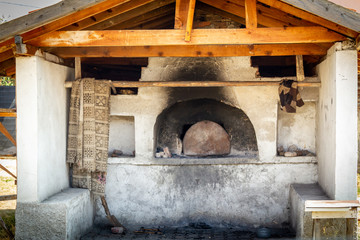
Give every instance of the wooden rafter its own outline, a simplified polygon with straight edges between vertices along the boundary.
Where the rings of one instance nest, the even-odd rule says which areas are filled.
[[[66,31],[71,30],[71,31],[84,29],[96,24],[114,17],[121,14],[137,8],[147,4],[156,1],[154,0],[131,0],[120,5],[109,9],[107,10],[92,16],[84,19],[62,29],[60,29]]]
[[[135,9],[125,12],[107,20],[92,26],[91,26],[85,29],[90,30],[100,30],[109,29],[116,25],[119,25],[123,23],[134,19],[135,18],[144,18],[143,15],[148,14],[148,13],[161,8],[170,4],[174,3],[174,0],[162,0],[160,1],[153,1],[147,4],[141,6]]]
[[[16,147],[16,142],[15,140],[7,130],[4,125],[0,122],[0,132],[6,136],[4,137],[7,137]],[[1,167],[1,163],[0,165]]]
[[[100,47],[107,46],[148,46],[171,45],[201,45],[234,44],[245,44],[298,43],[322,43],[340,41],[345,40],[345,37],[322,27],[290,27],[286,28],[268,28],[246,29],[194,29],[192,35],[192,40],[189,44],[183,40],[183,30],[112,30],[104,31],[61,31],[53,32],[28,42],[34,46],[53,47],[89,47],[96,46]]]
[[[177,29],[185,29],[186,27],[186,22],[188,14],[189,2],[189,0],[176,0],[175,17],[174,28]]]
[[[129,29],[135,28],[143,24],[146,24],[154,20],[158,20],[163,17],[171,15],[172,20],[173,18],[173,13],[175,9],[173,4],[169,5],[167,5],[157,9],[151,11],[140,15],[130,19],[121,23],[108,28],[108,30]],[[158,22],[161,23],[161,21]]]
[[[196,5],[196,9],[198,9],[214,14],[218,15],[222,17],[231,19],[231,20],[241,24],[243,25],[247,24],[245,23],[245,19],[241,17],[220,9],[209,5],[200,1],[197,1]]]
[[[275,8],[293,15],[297,17],[322,26],[345,35],[351,37],[355,38],[358,34],[357,32],[347,28],[339,25],[333,22],[327,20],[305,11],[282,2],[278,0],[257,0],[271,7]]]
[[[256,0],[245,0],[245,4],[246,28],[251,29],[257,28],[257,17]]]
[[[14,55],[13,50],[8,50],[2,53],[0,53],[0,62],[1,62],[5,61],[14,57]]]
[[[131,29],[171,29],[173,28],[174,21],[174,17],[172,13],[171,15],[160,16],[159,18],[155,18],[152,20],[145,23],[143,23],[137,26],[132,27]]]
[[[310,26],[315,24],[313,24],[294,17],[284,12],[278,10],[274,8],[270,8],[258,3],[256,7],[257,7],[257,14],[258,24],[263,26],[270,27],[296,26]],[[200,0],[200,1],[216,8],[221,9],[230,13],[245,19],[246,18],[245,9],[245,1],[217,0]]]
[[[189,0],[189,4],[188,8],[186,24],[185,39],[185,41],[189,42],[191,39],[191,35],[193,23],[193,21],[195,9],[196,0]]]
[[[240,56],[276,56],[299,55],[326,55],[328,48],[324,48],[316,44],[265,44],[263,45],[197,45],[169,46],[147,46],[125,47],[102,47],[104,48],[91,47],[81,48],[81,47],[45,49],[45,50],[53,53],[63,58],[84,57],[217,57]]]

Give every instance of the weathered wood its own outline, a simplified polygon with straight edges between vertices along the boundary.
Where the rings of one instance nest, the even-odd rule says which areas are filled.
[[[296,69],[297,81],[299,81],[299,82],[304,80],[305,78],[304,69],[303,60],[303,56],[301,55],[296,55]]]
[[[163,46],[146,46],[124,47],[105,47],[101,48],[93,47],[60,48],[50,49],[45,49],[62,58],[85,57],[217,57],[240,56],[278,56],[301,55],[326,55],[327,49],[315,44],[265,44],[263,45],[207,45]]]
[[[359,23],[356,29],[348,28],[344,25],[345,27],[341,26],[336,23],[332,22],[331,19],[327,20],[327,18],[331,17],[329,12],[326,13],[326,16],[320,16],[322,15],[317,16],[316,13],[314,14],[308,12],[308,5],[311,8],[316,5],[319,1],[324,2],[323,0],[317,0],[313,2],[312,0],[288,0],[284,1],[274,0],[258,0],[258,1],[275,8],[288,13],[305,20],[315,23],[345,35],[353,38],[357,36],[358,34]],[[309,2],[307,6],[304,1]],[[357,13],[351,13],[351,15],[356,14]],[[286,3],[292,3],[290,5]],[[302,7],[305,10],[301,10]],[[329,3],[331,2],[325,1]],[[334,13],[337,14],[339,13]]]
[[[241,17],[220,9],[209,5],[200,1],[197,1],[196,5],[196,9],[200,9],[207,12],[218,15],[225,18],[228,18],[236,22],[244,25],[246,24],[245,19]]]
[[[73,0],[67,0],[39,10],[19,18],[15,21],[6,22],[0,25],[0,41],[6,40],[20,34],[36,29],[32,34],[25,38],[23,35],[25,41],[35,36],[39,36],[47,32],[59,29],[89,16],[108,9],[124,2],[121,0]],[[44,29],[39,28],[39,26],[44,26]]]
[[[118,6],[113,7],[106,11],[102,12],[99,13],[90,17],[86,18],[83,20],[75,23],[60,30],[67,31],[81,30],[101,22],[109,19],[113,17],[134,9],[144,5],[151,2],[153,2],[156,0],[133,0],[124,3]]]
[[[17,195],[16,194],[12,195],[4,195],[0,196],[0,201],[17,200],[15,199],[17,199]]]
[[[257,13],[256,4],[257,0],[245,0],[245,6],[246,24],[246,28],[251,29],[257,28]]]
[[[165,16],[171,16],[173,20],[173,13],[175,9],[173,5],[167,5],[149,12],[140,15],[118,24],[108,28],[107,30],[108,30],[129,29],[137,27],[137,26],[150,23],[152,21],[157,21],[160,25],[161,23],[161,18]]]
[[[1,164],[0,163],[0,168],[6,172],[14,178],[16,179],[18,178],[5,167]]]
[[[109,219],[109,221],[114,225],[112,226],[119,227],[123,227],[126,232],[126,228],[118,221],[114,215],[111,215],[111,214],[108,207],[107,202],[104,196],[101,196],[101,201],[103,206],[108,219]]]
[[[4,126],[0,121],[0,132],[6,137],[16,146],[16,141],[14,139]]]
[[[148,46],[171,45],[200,45],[233,44],[268,44],[275,43],[279,44],[284,43],[320,43],[341,41],[346,39],[345,37],[322,27],[290,27],[286,28],[268,28],[246,29],[194,29],[192,33],[192,38],[191,42],[185,42],[183,38],[183,30],[119,30],[97,31],[56,31],[30,41],[31,45],[46,47],[87,47],[96,46],[100,47],[107,46]]]
[[[75,64],[74,62],[75,68],[75,79],[81,79],[82,75],[81,68],[81,58],[79,57],[75,57]]]
[[[176,0],[175,16],[174,27],[176,29],[185,29],[186,25],[187,16],[189,4],[189,0]]]
[[[346,8],[335,4],[329,1],[325,0],[281,0],[284,2],[296,7],[312,13],[323,18],[355,31],[360,32],[360,28],[359,19],[360,15],[352,10]]]
[[[305,203],[305,208],[330,208],[353,207],[360,207],[360,204],[358,200],[350,200],[346,201],[334,200],[307,200]]]
[[[7,230],[9,229],[7,228],[5,223],[1,217],[0,215],[0,225],[4,230],[5,232],[8,236],[10,240],[14,239],[14,236],[11,231]]]
[[[110,28],[114,26],[122,23],[135,18],[140,17],[145,14],[154,10],[170,4],[174,2],[176,0],[163,0],[159,1],[151,1],[150,3],[140,6],[135,9],[122,13],[107,20],[86,28],[88,30],[102,30]]]
[[[168,81],[164,82],[160,81],[112,81],[113,87],[126,88],[149,87],[231,87],[254,86],[278,86],[280,82],[276,81],[196,81],[198,82],[190,81]],[[300,87],[320,87],[322,83],[318,82],[302,82],[297,84]],[[70,82],[66,82],[64,87],[70,88],[73,84]]]
[[[0,108],[0,113],[11,113],[16,112],[16,109],[14,108]]]
[[[186,26],[185,35],[185,41],[189,42],[191,39],[191,35],[193,23],[193,21],[195,9],[196,0],[189,0],[189,4],[187,14]]]
[[[13,50],[9,49],[11,50],[8,50],[4,52],[0,53],[0,62],[1,62],[5,61],[14,57],[14,55]]]
[[[17,113],[15,112],[0,112],[0,117],[17,117]]]
[[[357,51],[360,51],[360,34],[359,34],[356,39],[356,47]]]
[[[321,219],[338,218],[357,218],[357,211],[355,210],[351,210],[347,211],[313,211],[312,214],[312,218],[315,219]]]

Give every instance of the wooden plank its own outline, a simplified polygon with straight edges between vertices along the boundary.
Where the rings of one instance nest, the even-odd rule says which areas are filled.
[[[304,80],[305,78],[304,69],[303,60],[303,56],[301,55],[296,55],[296,71],[297,81],[299,81],[299,82]]]
[[[245,0],[245,6],[246,24],[246,28],[250,29],[254,29],[257,28],[257,11],[256,6],[257,0]]]
[[[6,137],[16,146],[16,141],[14,139],[4,126],[0,121],[0,132]]]
[[[81,30],[84,29],[101,22],[112,18],[115,16],[120,15],[124,13],[139,7],[155,1],[156,0],[131,0],[133,1],[126,2],[118,6],[113,7],[107,10],[94,15],[75,23],[60,30],[67,31]]]
[[[230,13],[236,15],[245,19],[246,18],[245,11],[245,4],[240,1],[218,0],[215,1],[211,0],[200,0],[200,1],[216,8],[221,9]],[[287,26],[287,23],[283,21],[278,20],[273,17],[263,16],[265,15],[260,14],[259,13],[257,17],[258,21],[258,24],[268,27],[282,27]],[[257,5],[259,12],[262,11],[268,11],[262,6]]]
[[[150,87],[233,87],[256,86],[279,86],[280,82],[276,81],[196,81],[198,82],[190,81],[165,81],[167,82],[156,81],[112,81],[114,87],[123,88],[127,88]],[[297,84],[300,87],[320,87],[322,83],[318,82],[302,82]],[[70,82],[66,82],[65,87],[69,88],[73,84]]]
[[[284,1],[293,3],[290,5],[281,1],[277,0],[257,0],[267,5],[288,13],[295,16],[313,23],[318,24],[325,27],[350,37],[355,38],[358,34],[357,30],[352,30],[342,26],[338,25],[338,24],[328,20],[324,17],[318,16],[308,12],[300,9],[302,8],[306,10],[308,6],[304,5],[303,6],[304,1],[310,2],[309,5],[312,6],[313,4],[312,0],[289,0]],[[300,4],[301,4],[303,5],[296,6],[296,1]]]
[[[81,72],[82,74],[81,69],[81,58],[79,57],[75,57],[75,65],[74,63],[75,67],[75,79],[81,79],[82,75]]]
[[[359,32],[360,32],[360,23],[359,25],[360,16],[359,14],[351,10],[326,0],[281,0],[284,2],[298,8],[302,9],[315,15],[319,16],[332,22],[353,30]]]
[[[4,113],[2,112],[9,113],[10,112],[11,113],[16,112],[16,109],[12,108],[0,108],[0,113]]]
[[[26,41],[27,40],[35,36],[39,36],[45,33],[59,29],[89,16],[106,10],[124,2],[123,0],[67,0],[39,10],[19,18],[14,21],[6,22],[0,25],[0,41],[4,41],[17,35],[36,29],[27,39],[23,36]],[[38,26],[43,26],[44,28],[40,27]]]
[[[189,0],[189,4],[188,8],[186,24],[185,37],[185,41],[189,42],[191,39],[191,34],[193,25],[193,21],[195,9],[196,0]]]
[[[360,34],[359,34],[356,39],[356,47],[357,51],[360,51]],[[358,60],[359,62],[359,59]]]
[[[4,195],[0,196],[0,201],[17,200],[15,199],[17,199],[17,195],[16,194],[12,195]]]
[[[133,10],[127,11],[121,14],[102,22],[87,28],[85,29],[90,30],[103,30],[108,29],[116,25],[123,23],[127,21],[138,17],[142,18],[143,15],[154,10],[168,5],[174,3],[174,0],[162,0],[160,1],[153,1],[145,5],[139,7]]]
[[[332,208],[347,207],[360,207],[360,204],[358,200],[338,201],[340,200],[308,200],[306,201],[305,202],[305,208],[317,208],[315,207],[321,208],[325,208],[325,207],[329,208],[334,207]]]
[[[14,65],[10,67],[5,69],[6,76],[13,76],[16,72],[16,66]]]
[[[326,211],[316,212],[312,212],[312,218],[315,219],[321,219],[338,218],[357,218],[357,212],[356,210],[352,210],[350,211],[332,211],[324,212]]]
[[[90,47],[65,48],[45,49],[45,50],[50,52],[63,58],[84,57],[163,57],[219,57],[242,56],[278,56],[301,55],[326,55],[327,51],[327,48],[323,48],[315,44],[266,44],[262,45],[202,45],[172,46],[147,46],[125,47],[102,47],[104,48]]]
[[[215,14],[225,18],[228,18],[236,22],[244,25],[246,24],[245,19],[241,17],[230,13],[226,11],[224,11],[220,9],[209,5],[200,1],[197,1],[196,5],[196,9],[200,9],[209,13]]]
[[[1,62],[5,61],[14,57],[14,55],[13,50],[9,49],[11,50],[8,50],[4,52],[0,53],[0,62]]]
[[[185,29],[189,5],[189,0],[176,0],[175,9],[175,17],[174,28],[177,29]]]
[[[174,16],[171,12],[170,16],[169,14],[163,16],[159,16],[155,17],[151,20],[140,24],[136,26],[132,26],[131,28],[128,29],[135,29],[139,30],[146,29],[172,29],[174,24]]]
[[[0,112],[0,117],[17,117],[17,113],[15,112]]]
[[[152,21],[156,20],[160,22],[161,22],[161,18],[165,16],[171,16],[173,20],[173,13],[175,9],[173,5],[168,5],[140,15],[126,21],[122,22],[107,29],[108,30],[130,29],[131,29],[143,24],[147,24]]]
[[[0,168],[6,172],[14,178],[16,179],[18,178],[5,167],[1,164],[0,163]]]
[[[107,46],[147,46],[170,45],[201,45],[224,44],[245,44],[298,43],[320,43],[341,41],[347,39],[343,36],[322,27],[290,27],[286,28],[268,28],[246,29],[193,29],[192,38],[190,42],[183,41],[183,30],[119,30],[97,31],[59,31],[53,32],[28,42],[35,46],[50,47],[87,47],[96,46],[100,47]]]

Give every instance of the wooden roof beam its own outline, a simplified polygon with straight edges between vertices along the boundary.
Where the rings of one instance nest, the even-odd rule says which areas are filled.
[[[272,9],[264,6],[264,5],[257,3],[257,20],[258,24],[264,26],[269,27],[273,27],[296,26],[309,26],[313,24],[295,18],[286,13],[285,13],[274,8]],[[200,1],[209,5],[216,8],[221,9],[225,11],[245,19],[246,18],[245,9],[245,1],[215,0],[200,0]]]
[[[189,8],[189,1],[191,0],[176,0],[175,17],[174,28],[177,29],[184,29],[186,28],[186,24]]]
[[[145,24],[154,20],[157,20],[165,16],[167,16],[171,15],[172,20],[174,16],[173,14],[175,9],[173,4],[165,6],[154,10],[140,15],[123,22],[119,24],[113,26],[108,29],[109,30],[130,29],[135,28],[140,25]]]
[[[256,0],[245,0],[245,8],[246,24],[246,28],[250,29],[254,29],[257,28],[257,17]]]
[[[222,17],[231,19],[231,20],[241,24],[244,25],[246,24],[245,19],[241,17],[228,12],[222,10],[218,8],[214,7],[202,2],[198,1],[197,0],[196,7],[198,9],[200,9],[207,12],[218,15]]]
[[[124,47],[70,47],[46,49],[43,50],[48,51],[63,58],[84,57],[92,58],[93,57],[140,57],[220,57],[243,56],[277,56],[300,55],[326,55],[328,49],[318,45],[319,44],[265,44],[263,45],[193,45],[171,46],[146,46]]]
[[[289,27],[285,28],[268,28],[246,29],[194,29],[192,33],[192,39],[190,43],[184,41],[183,34],[184,30],[119,30],[97,31],[59,31],[53,32],[28,42],[33,46],[50,47],[89,47],[96,46],[100,47],[105,46],[148,46],[171,45],[205,45],[228,44],[252,44],[307,43],[323,43],[341,41],[345,40],[345,37],[322,27]]]
[[[186,24],[185,39],[185,41],[189,42],[191,39],[191,31],[192,31],[195,8],[196,0],[189,0],[189,4],[188,8]]]
[[[86,28],[88,30],[99,30],[110,29],[117,25],[124,23],[135,18],[144,18],[143,14],[144,15],[147,15],[148,13],[157,10],[155,9],[160,9],[171,4],[175,2],[175,0],[162,0],[160,1],[153,1],[147,4],[138,7],[138,8],[128,11],[102,22]]]
[[[71,31],[84,29],[101,22],[109,19],[113,17],[131,10],[135,9],[139,7],[155,1],[156,0],[132,0],[122,4],[106,10],[90,17],[84,19],[80,21],[66,27],[60,30],[66,31],[71,30]]]
[[[14,54],[12,49],[8,50],[4,52],[0,53],[0,62],[1,62],[5,61],[14,57]]]
[[[282,2],[278,0],[257,0],[269,6],[280,10],[305,20],[322,26],[328,28],[332,30],[350,37],[355,38],[358,34],[358,32],[354,31],[342,26],[335,23],[327,20],[323,18],[310,13]]]

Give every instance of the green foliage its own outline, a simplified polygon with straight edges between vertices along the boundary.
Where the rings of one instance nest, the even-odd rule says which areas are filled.
[[[10,77],[0,77],[0,86],[15,86],[15,79]]]
[[[9,231],[11,231],[15,236],[15,210],[0,210],[0,215],[3,219]],[[9,239],[8,236],[2,228],[0,226],[0,239]]]

